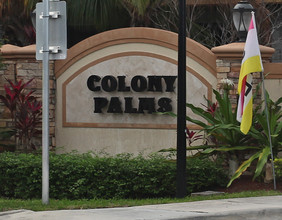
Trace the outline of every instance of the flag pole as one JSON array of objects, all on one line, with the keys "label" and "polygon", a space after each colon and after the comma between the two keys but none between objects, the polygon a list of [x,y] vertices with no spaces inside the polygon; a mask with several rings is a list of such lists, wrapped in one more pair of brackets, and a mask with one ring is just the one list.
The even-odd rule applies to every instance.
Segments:
[{"label": "flag pole", "polygon": [[262,71],[261,73],[263,88],[264,96],[265,108],[265,112],[267,121],[268,131],[269,140],[271,155],[271,161],[273,177],[274,190],[276,190],[276,178],[274,164],[273,149],[271,135],[269,119],[269,113],[267,103],[266,96],[266,92],[264,80],[264,74]]}]

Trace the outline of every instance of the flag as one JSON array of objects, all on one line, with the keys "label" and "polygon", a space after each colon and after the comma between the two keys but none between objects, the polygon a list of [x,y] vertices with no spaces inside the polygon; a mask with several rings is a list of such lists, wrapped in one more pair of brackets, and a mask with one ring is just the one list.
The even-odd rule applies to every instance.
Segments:
[{"label": "flag", "polygon": [[240,129],[242,133],[247,134],[251,126],[252,122],[252,114],[253,110],[252,107],[253,103],[252,98],[252,76],[250,73],[258,72],[262,72],[263,69],[257,34],[255,19],[254,12],[252,12],[252,17],[249,28],[245,45],[244,52],[244,56],[242,61],[238,85],[238,89],[239,97],[237,109],[237,121],[241,122]]}]

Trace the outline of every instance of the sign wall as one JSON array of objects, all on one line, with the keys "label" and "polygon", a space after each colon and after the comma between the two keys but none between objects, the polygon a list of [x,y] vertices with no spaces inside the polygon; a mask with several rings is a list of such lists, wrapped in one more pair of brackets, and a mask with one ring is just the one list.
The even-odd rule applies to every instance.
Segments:
[{"label": "sign wall", "polygon": [[[165,148],[176,146],[176,118],[160,113],[165,112],[177,112],[177,35],[171,32],[156,29],[144,28],[128,28],[106,32],[92,37],[76,45],[68,51],[68,60],[55,62],[55,72],[57,79],[56,130],[56,145],[64,147],[64,151],[77,150],[82,152],[89,151],[105,151],[113,154],[125,152],[137,153],[144,152],[153,152]],[[216,86],[217,82],[214,65],[216,59],[209,50],[187,38],[190,48],[187,52],[187,101],[196,105],[206,104],[205,97],[212,99],[212,89]],[[188,123],[189,129],[198,129],[200,128]],[[193,113],[186,111],[189,115]]]}]

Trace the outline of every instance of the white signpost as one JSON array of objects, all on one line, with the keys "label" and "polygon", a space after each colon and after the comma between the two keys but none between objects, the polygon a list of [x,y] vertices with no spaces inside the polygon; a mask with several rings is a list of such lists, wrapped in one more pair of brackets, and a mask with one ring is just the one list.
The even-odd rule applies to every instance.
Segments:
[{"label": "white signpost", "polygon": [[65,59],[67,52],[67,37],[66,22],[67,18],[66,13],[66,2],[62,1],[54,0],[43,0],[43,3],[37,3],[36,8],[36,60],[43,60],[43,83],[42,87],[43,89],[42,93],[43,105],[42,128],[42,204],[49,204],[49,60]]}]

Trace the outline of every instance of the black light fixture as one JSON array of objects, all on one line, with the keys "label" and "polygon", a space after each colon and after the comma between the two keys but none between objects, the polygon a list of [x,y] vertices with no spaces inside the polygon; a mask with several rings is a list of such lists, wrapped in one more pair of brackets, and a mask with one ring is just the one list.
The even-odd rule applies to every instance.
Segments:
[{"label": "black light fixture", "polygon": [[236,29],[238,33],[239,41],[240,42],[245,42],[248,30],[252,15],[251,14],[252,11],[254,11],[254,9],[252,5],[247,1],[241,0],[242,1],[238,2],[233,9],[233,21]]}]

